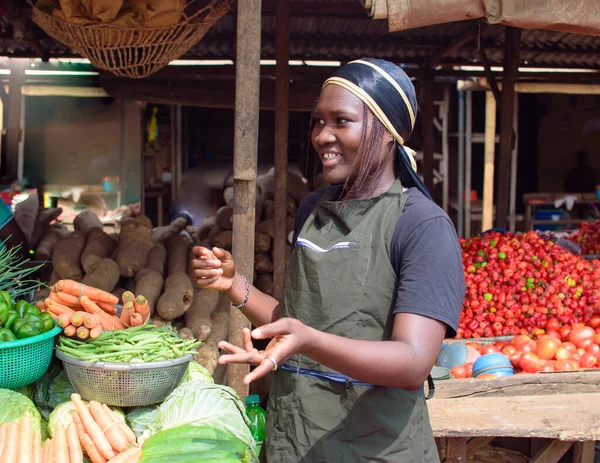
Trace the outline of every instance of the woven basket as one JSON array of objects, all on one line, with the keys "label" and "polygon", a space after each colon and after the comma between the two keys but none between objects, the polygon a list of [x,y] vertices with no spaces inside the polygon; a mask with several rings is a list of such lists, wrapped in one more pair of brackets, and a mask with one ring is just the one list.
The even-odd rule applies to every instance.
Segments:
[{"label": "woven basket", "polygon": [[35,7],[34,6],[32,18],[47,34],[63,43],[91,62],[97,68],[111,72],[116,75],[134,78],[144,78],[157,71],[182,55],[199,42],[212,26],[229,10],[231,0],[212,0],[210,4],[196,13],[171,26],[126,28],[100,24],[80,25],[68,23]]}]

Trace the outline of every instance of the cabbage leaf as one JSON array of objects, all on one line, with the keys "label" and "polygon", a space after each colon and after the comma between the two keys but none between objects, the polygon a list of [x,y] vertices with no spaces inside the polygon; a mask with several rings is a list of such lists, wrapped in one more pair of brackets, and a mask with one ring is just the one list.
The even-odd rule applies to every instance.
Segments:
[{"label": "cabbage leaf", "polygon": [[33,402],[23,394],[7,389],[0,389],[0,425],[20,420],[26,412],[29,412],[32,417],[32,431],[41,431],[40,423],[41,421],[41,417]]}]

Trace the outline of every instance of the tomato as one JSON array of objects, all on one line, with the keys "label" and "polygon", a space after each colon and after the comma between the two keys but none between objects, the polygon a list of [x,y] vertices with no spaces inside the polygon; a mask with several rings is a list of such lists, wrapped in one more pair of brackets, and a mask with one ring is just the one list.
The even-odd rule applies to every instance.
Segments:
[{"label": "tomato", "polygon": [[572,342],[576,347],[585,348],[592,344],[596,335],[595,331],[591,327],[582,326],[581,327],[577,327],[572,330],[569,335],[568,341]]},{"label": "tomato", "polygon": [[547,331],[551,331],[558,332],[560,328],[560,322],[555,318],[551,318],[547,320],[546,329]]},{"label": "tomato", "polygon": [[597,365],[597,358],[594,354],[590,353],[584,353],[584,354],[580,356],[580,364],[581,368],[595,368]]},{"label": "tomato", "polygon": [[589,320],[587,324],[588,324],[588,326],[594,329],[600,328],[600,315],[593,315]]},{"label": "tomato", "polygon": [[484,346],[483,346],[481,350],[481,354],[484,355],[486,354],[499,352],[498,348],[494,345],[492,344],[488,344]]},{"label": "tomato", "polygon": [[600,333],[597,333],[594,338],[594,343],[600,345]]},{"label": "tomato", "polygon": [[512,354],[510,354],[509,359],[511,363],[514,367],[519,367],[519,362],[520,358],[523,353],[524,352],[518,351],[516,351]]},{"label": "tomato", "polygon": [[568,360],[572,358],[573,354],[573,352],[572,352],[565,347],[563,346],[559,346],[555,354],[556,361],[557,360]]},{"label": "tomato", "polygon": [[488,373],[484,373],[486,374],[482,374],[478,376],[477,375],[477,379],[495,379],[496,377],[495,375]]},{"label": "tomato", "polygon": [[520,357],[519,361],[519,365],[523,371],[531,373],[535,373],[541,370],[542,366],[539,357],[535,354],[531,352],[524,352]]},{"label": "tomato", "polygon": [[482,348],[481,344],[473,342],[469,342],[465,343],[466,348],[467,347],[471,347],[476,350],[480,352],[481,352],[481,348]]},{"label": "tomato", "polygon": [[467,377],[467,371],[465,367],[463,366],[456,366],[451,369],[451,373],[454,377],[456,379],[462,379]]},{"label": "tomato", "polygon": [[555,371],[574,371],[575,369],[574,365],[571,361],[567,360],[556,360],[556,361],[554,365]]},{"label": "tomato", "polygon": [[543,365],[541,370],[539,371],[546,372],[552,372],[556,371],[554,366],[555,365],[546,363],[547,364]]},{"label": "tomato", "polygon": [[581,348],[577,348],[576,355],[580,358],[587,353],[586,349]]},{"label": "tomato", "polygon": [[537,356],[541,359],[548,360],[552,360],[561,344],[560,340],[553,338],[547,338],[538,342],[537,347],[535,352]]},{"label": "tomato", "polygon": [[600,347],[599,345],[594,343],[595,344],[592,344],[586,349],[588,353],[590,353],[594,354],[597,358],[600,357]]},{"label": "tomato", "polygon": [[535,351],[536,346],[536,342],[532,340],[529,336],[521,335],[515,336],[512,340],[512,344],[515,346],[517,350],[525,352],[531,352]]},{"label": "tomato", "polygon": [[545,336],[561,340],[561,337],[558,331],[554,331],[550,330],[546,332]]},{"label": "tomato", "polygon": [[570,326],[564,326],[560,328],[559,332],[562,342],[567,341],[571,328]]},{"label": "tomato", "polygon": [[561,347],[563,347],[567,350],[572,353],[576,353],[577,347],[571,342],[563,342],[561,345]]},{"label": "tomato", "polygon": [[466,376],[467,378],[471,378],[472,377],[473,367],[473,362],[469,362],[464,365],[464,366],[466,370]]},{"label": "tomato", "polygon": [[512,354],[516,352],[517,352],[517,350],[515,346],[509,345],[507,345],[502,348],[501,353],[507,356],[508,357]]}]

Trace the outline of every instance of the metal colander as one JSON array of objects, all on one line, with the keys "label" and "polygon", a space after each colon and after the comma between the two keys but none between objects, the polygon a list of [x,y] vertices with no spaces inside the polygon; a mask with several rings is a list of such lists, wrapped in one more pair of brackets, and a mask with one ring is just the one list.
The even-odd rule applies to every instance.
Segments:
[{"label": "metal colander", "polygon": [[138,364],[131,364],[100,362],[92,363],[75,359],[57,350],[56,355],[63,363],[65,373],[76,391],[85,400],[95,400],[113,406],[127,407],[151,405],[162,402],[179,384],[193,356],[190,354],[178,359],[158,362]]}]

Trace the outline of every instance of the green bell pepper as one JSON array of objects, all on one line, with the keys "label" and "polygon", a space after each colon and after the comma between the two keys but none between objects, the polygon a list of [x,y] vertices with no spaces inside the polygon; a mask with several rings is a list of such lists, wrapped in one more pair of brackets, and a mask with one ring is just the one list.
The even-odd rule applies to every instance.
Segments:
[{"label": "green bell pepper", "polygon": [[35,314],[28,314],[22,319],[24,320],[26,325],[29,325],[34,327],[38,330],[40,334],[45,332],[45,323],[41,320],[39,316]]},{"label": "green bell pepper", "polygon": [[14,308],[14,303],[10,295],[7,291],[0,291],[0,301],[5,301],[9,308],[9,310]]},{"label": "green bell pepper", "polygon": [[50,313],[46,312],[42,312],[39,316],[40,320],[43,322],[44,326],[44,331],[42,332],[47,332],[53,329],[54,327],[54,322],[52,317]]},{"label": "green bell pepper", "polygon": [[8,305],[4,302],[0,300],[0,326],[4,325],[6,322],[8,318],[9,314],[9,309]]},{"label": "green bell pepper", "polygon": [[17,313],[13,311],[9,311],[9,314],[7,320],[4,324],[4,328],[11,330],[13,325],[15,321],[19,318]]},{"label": "green bell pepper", "polygon": [[22,317],[25,315],[25,311],[29,304],[24,300],[20,300],[16,303],[15,308],[15,309],[19,316]]},{"label": "green bell pepper", "polygon": [[28,304],[24,309],[24,316],[30,314],[36,315],[39,316],[41,312],[40,311],[34,304]]},{"label": "green bell pepper", "polygon": [[35,336],[41,334],[40,330],[32,324],[24,322],[15,332],[15,334],[18,339],[23,339]]},{"label": "green bell pepper", "polygon": [[10,329],[16,334],[19,329],[24,325],[26,324],[26,322],[23,317],[18,317],[18,315],[17,314],[17,318],[13,323]]},{"label": "green bell pepper", "polygon": [[16,340],[16,338],[12,331],[6,328],[0,328],[0,342],[3,342]]}]

